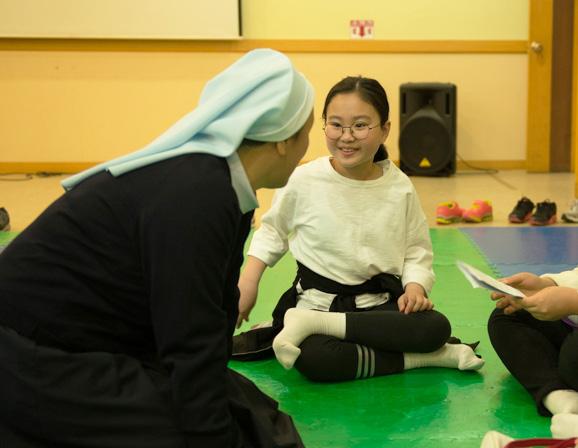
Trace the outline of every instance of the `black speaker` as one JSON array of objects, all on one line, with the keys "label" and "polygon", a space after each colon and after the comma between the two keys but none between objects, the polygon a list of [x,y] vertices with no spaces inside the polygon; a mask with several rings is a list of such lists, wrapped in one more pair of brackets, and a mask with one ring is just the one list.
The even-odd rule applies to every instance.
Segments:
[{"label": "black speaker", "polygon": [[436,176],[448,176],[455,173],[456,169],[456,102],[457,90],[456,85],[448,83],[405,83],[400,86],[400,131],[399,135],[400,169],[409,175]]}]

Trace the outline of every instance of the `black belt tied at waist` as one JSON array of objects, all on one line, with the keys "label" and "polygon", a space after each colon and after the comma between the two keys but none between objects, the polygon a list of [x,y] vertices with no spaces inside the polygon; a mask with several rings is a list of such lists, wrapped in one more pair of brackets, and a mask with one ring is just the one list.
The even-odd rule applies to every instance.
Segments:
[{"label": "black belt tied at waist", "polygon": [[404,293],[400,277],[386,273],[380,273],[358,285],[344,285],[335,281],[321,276],[297,261],[297,275],[292,285],[280,298],[273,312],[273,322],[272,326],[250,330],[233,337],[233,348],[232,359],[248,361],[264,359],[273,357],[272,342],[275,337],[283,328],[283,320],[285,313],[288,309],[296,307],[298,294],[297,289],[297,283],[304,290],[315,289],[335,296],[329,309],[330,312],[353,312],[358,311],[355,300],[357,295],[372,293],[388,293],[391,300],[396,300]]}]

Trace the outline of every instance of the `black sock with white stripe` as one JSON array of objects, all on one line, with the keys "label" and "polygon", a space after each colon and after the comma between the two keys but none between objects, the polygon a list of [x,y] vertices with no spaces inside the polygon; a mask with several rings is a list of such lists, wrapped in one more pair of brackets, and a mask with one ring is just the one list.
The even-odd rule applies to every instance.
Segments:
[{"label": "black sock with white stripe", "polygon": [[375,373],[375,351],[368,347],[362,345],[356,344],[357,352],[357,357],[358,361],[357,364],[356,379],[366,378],[369,377],[373,377]]},{"label": "black sock with white stripe", "polygon": [[343,381],[373,377],[396,373],[403,371],[403,357],[402,353],[386,352],[380,352],[366,346],[341,340],[337,338],[321,335],[312,335],[303,341],[301,345],[301,354],[294,366],[305,376],[314,381]]}]

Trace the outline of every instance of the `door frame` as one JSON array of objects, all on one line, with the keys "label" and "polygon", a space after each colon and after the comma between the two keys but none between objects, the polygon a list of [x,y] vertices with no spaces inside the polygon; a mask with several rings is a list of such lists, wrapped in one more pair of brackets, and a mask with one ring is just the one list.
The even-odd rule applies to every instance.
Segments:
[{"label": "door frame", "polygon": [[578,147],[578,8],[575,6],[573,17],[574,24],[573,47],[573,56],[572,95],[572,123],[571,138],[572,144],[571,157],[575,175],[575,180],[574,197],[578,199],[578,159],[577,155]]},{"label": "door frame", "polygon": [[567,93],[573,91],[576,59],[573,55],[577,46],[573,44],[576,39],[575,32],[576,10],[573,0],[529,0],[530,13],[528,51],[528,98],[526,167],[529,172],[563,172],[574,171],[574,116],[574,96]]}]

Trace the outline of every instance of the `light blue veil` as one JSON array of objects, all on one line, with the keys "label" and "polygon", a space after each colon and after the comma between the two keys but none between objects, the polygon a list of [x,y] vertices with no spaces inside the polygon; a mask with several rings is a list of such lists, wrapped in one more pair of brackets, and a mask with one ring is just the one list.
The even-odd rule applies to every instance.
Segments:
[{"label": "light blue veil", "polygon": [[268,49],[257,49],[246,54],[207,83],[202,93],[197,107],[178,121],[156,139],[140,150],[98,165],[65,179],[61,184],[68,191],[91,176],[105,170],[116,176],[170,158],[189,153],[207,153],[226,158],[236,151],[243,139],[268,142],[284,141],[301,129],[312,111],[314,99],[314,91],[308,80],[294,68],[290,60],[284,54]]}]

